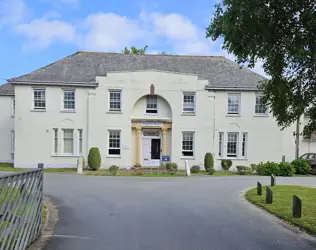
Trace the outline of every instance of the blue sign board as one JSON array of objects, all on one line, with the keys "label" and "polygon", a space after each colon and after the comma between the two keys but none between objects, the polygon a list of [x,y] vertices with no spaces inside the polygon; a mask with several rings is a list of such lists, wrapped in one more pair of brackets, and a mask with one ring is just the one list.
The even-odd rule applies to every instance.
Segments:
[{"label": "blue sign board", "polygon": [[162,161],[165,162],[169,162],[170,160],[170,156],[162,156]]}]

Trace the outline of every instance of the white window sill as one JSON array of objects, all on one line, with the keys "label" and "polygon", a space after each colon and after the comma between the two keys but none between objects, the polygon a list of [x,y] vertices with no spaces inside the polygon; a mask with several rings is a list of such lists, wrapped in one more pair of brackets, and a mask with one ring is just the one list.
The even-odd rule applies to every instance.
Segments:
[{"label": "white window sill", "polygon": [[239,117],[242,115],[238,114],[226,114],[226,117]]},{"label": "white window sill", "polygon": [[180,159],[193,160],[195,160],[195,157],[193,156],[181,156]]},{"label": "white window sill", "polygon": [[110,158],[122,158],[121,155],[108,155],[105,157]]},{"label": "white window sill", "polygon": [[248,160],[248,158],[240,157],[241,158],[233,157],[218,157],[217,160]]},{"label": "white window sill", "polygon": [[266,114],[255,114],[254,117],[270,117]]},{"label": "white window sill", "polygon": [[74,157],[75,158],[82,157],[82,155],[70,155],[62,154],[58,155],[54,154],[50,156],[53,157]]},{"label": "white window sill", "polygon": [[158,113],[145,113],[145,116],[158,116]]},{"label": "white window sill", "polygon": [[187,112],[189,113],[183,113],[180,115],[185,116],[196,116],[196,113],[192,112],[192,113]]},{"label": "white window sill", "polygon": [[46,109],[31,109],[31,112],[46,112]]},{"label": "white window sill", "polygon": [[122,114],[122,111],[107,111],[109,112],[105,112],[108,114]]},{"label": "white window sill", "polygon": [[59,112],[64,113],[76,113],[76,111],[74,110],[62,110]]}]

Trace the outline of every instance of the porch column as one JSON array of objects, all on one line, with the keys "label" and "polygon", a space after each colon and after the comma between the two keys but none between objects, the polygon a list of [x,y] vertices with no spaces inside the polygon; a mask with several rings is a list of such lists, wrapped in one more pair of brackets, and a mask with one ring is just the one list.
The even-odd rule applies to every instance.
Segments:
[{"label": "porch column", "polygon": [[165,156],[167,155],[167,128],[162,128],[162,155]]},{"label": "porch column", "polygon": [[137,150],[136,154],[137,154],[136,160],[136,164],[139,165],[141,165],[141,144],[142,146],[141,139],[141,135],[142,133],[141,128],[136,128],[136,136]]}]

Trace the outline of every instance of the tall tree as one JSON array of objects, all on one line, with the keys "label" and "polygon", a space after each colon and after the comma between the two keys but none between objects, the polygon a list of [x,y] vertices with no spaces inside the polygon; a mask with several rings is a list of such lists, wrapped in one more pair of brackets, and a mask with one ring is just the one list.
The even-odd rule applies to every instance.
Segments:
[{"label": "tall tree", "polygon": [[125,54],[138,54],[142,55],[145,54],[148,47],[146,44],[143,48],[138,49],[134,46],[131,46],[131,47],[129,50],[126,46],[122,51],[122,53]]},{"label": "tall tree", "polygon": [[304,135],[310,135],[316,128],[316,4],[315,0],[223,0],[215,6],[214,17],[206,30],[206,36],[214,39],[223,38],[223,48],[237,57],[236,62],[252,68],[258,60],[262,60],[264,70],[271,78],[261,82],[260,87],[264,94],[264,102],[269,107],[279,126],[284,128],[290,125],[300,117],[304,112],[308,112],[310,116],[310,121],[304,129]]}]

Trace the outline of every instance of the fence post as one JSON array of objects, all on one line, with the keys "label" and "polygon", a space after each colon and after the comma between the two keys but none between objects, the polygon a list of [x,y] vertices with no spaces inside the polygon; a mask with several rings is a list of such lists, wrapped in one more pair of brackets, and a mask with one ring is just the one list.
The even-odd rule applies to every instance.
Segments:
[{"label": "fence post", "polygon": [[295,218],[301,218],[302,208],[302,203],[301,199],[300,199],[295,195],[293,195],[293,208],[292,206],[293,216]]},{"label": "fence post", "polygon": [[273,193],[271,189],[267,186],[266,187],[266,204],[272,204],[273,200]]},{"label": "fence post", "polygon": [[38,168],[40,169],[44,169],[44,164],[42,163],[38,163]]},{"label": "fence post", "polygon": [[276,178],[272,173],[271,178],[271,185],[272,187],[276,185]]},{"label": "fence post", "polygon": [[262,196],[262,185],[258,180],[257,185],[257,194],[260,196]]}]

